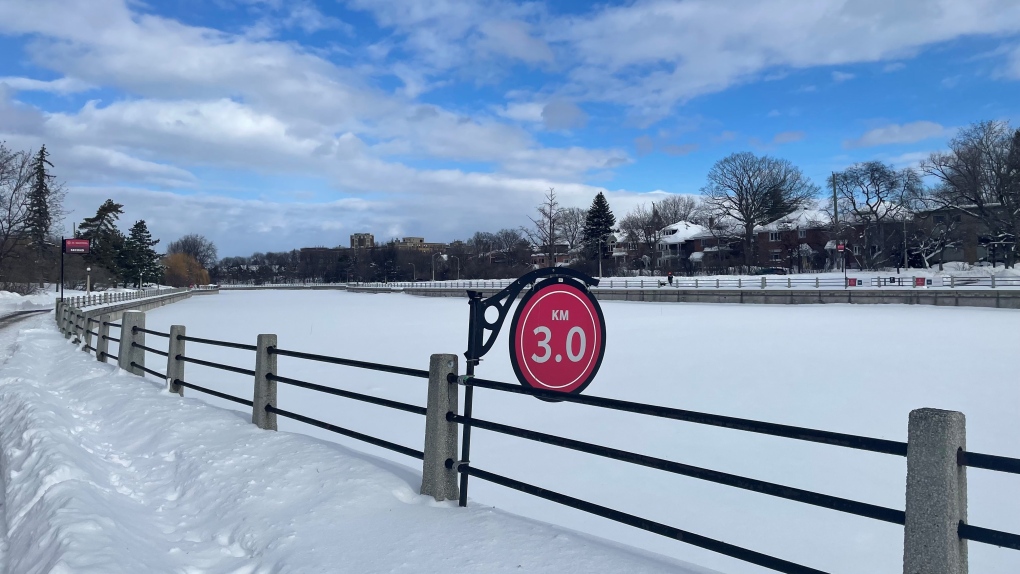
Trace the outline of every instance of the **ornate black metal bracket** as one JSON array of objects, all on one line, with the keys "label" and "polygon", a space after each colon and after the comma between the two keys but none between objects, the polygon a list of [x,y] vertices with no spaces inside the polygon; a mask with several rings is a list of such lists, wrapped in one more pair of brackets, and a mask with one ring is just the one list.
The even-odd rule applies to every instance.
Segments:
[{"label": "ornate black metal bracket", "polygon": [[[569,268],[552,267],[535,270],[523,275],[498,293],[486,299],[482,300],[482,293],[477,291],[468,291],[470,309],[468,350],[465,354],[469,373],[473,373],[473,368],[492,347],[498,335],[512,305],[522,290],[542,279],[559,277],[573,279],[583,283],[589,287],[598,286],[599,280]],[[493,322],[486,319],[486,311],[491,308],[497,308],[498,316]]]}]

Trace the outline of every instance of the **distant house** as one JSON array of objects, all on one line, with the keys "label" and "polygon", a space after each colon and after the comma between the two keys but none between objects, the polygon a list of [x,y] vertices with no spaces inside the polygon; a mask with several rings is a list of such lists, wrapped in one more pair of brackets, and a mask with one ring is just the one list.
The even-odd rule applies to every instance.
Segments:
[{"label": "distant house", "polygon": [[413,250],[426,253],[443,252],[448,248],[448,244],[436,242],[425,242],[424,237],[404,237],[398,241],[394,241],[393,244],[397,249]]},{"label": "distant house", "polygon": [[825,268],[828,256],[826,249],[831,233],[828,213],[813,209],[801,209],[767,224],[755,228],[755,245],[758,264],[762,266],[772,266],[788,268],[797,271]]},{"label": "distant house", "polygon": [[681,271],[686,269],[685,262],[695,250],[694,246],[696,239],[708,233],[708,229],[703,226],[685,221],[681,221],[667,226],[660,231],[656,247],[659,267],[665,270]]},{"label": "distant house", "polygon": [[[556,244],[553,249],[554,264],[551,266],[559,266],[568,264],[573,256],[569,244]],[[532,246],[531,264],[536,268],[549,267],[549,254],[541,251],[543,247]]]}]

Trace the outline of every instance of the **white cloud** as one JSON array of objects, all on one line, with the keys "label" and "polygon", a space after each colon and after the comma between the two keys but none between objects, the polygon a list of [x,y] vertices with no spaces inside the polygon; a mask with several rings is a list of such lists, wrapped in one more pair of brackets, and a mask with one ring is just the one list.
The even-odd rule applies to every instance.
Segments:
[{"label": "white cloud", "polygon": [[773,137],[772,144],[782,144],[798,142],[806,138],[806,133],[802,131],[785,131],[777,134]]},{"label": "white cloud", "polygon": [[478,44],[483,49],[531,63],[551,63],[554,58],[553,52],[546,42],[531,35],[527,25],[520,21],[506,20],[508,21],[490,21],[484,22],[479,26],[479,30],[483,37]]},{"label": "white cloud", "polygon": [[542,122],[542,115],[545,105],[537,102],[513,102],[496,108],[496,113],[500,116],[517,121],[526,122],[538,123]]},{"label": "white cloud", "polygon": [[848,73],[839,71],[832,71],[832,77],[833,81],[837,83],[841,83],[852,79],[856,77],[856,75],[852,73]]},{"label": "white cloud", "polygon": [[893,62],[895,63],[886,64],[882,69],[883,72],[888,73],[895,72],[906,68],[905,64],[901,62]]},{"label": "white cloud", "polygon": [[1005,60],[1001,66],[996,70],[995,75],[998,77],[1013,80],[1020,80],[1020,46],[1011,46],[1004,50],[1005,54]]},{"label": "white cloud", "polygon": [[877,61],[909,55],[928,45],[965,35],[1006,33],[1020,31],[1020,4],[1009,0],[990,0],[982,2],[959,2],[955,0],[913,0],[894,3],[865,0],[838,4],[792,0],[716,2],[705,0],[693,0],[685,2],[647,1],[624,6],[606,7],[590,15],[573,17],[567,26],[560,22],[548,33],[577,53],[581,67],[571,75],[579,85],[586,86],[589,97],[647,106],[654,108],[719,90],[776,67],[801,68]]},{"label": "white cloud", "polygon": [[847,148],[869,147],[894,144],[913,143],[927,139],[947,135],[947,130],[942,125],[929,121],[918,121],[904,124],[891,124],[870,130],[857,139],[845,141],[843,145]]},{"label": "white cloud", "polygon": [[10,88],[17,91],[36,91],[49,92],[61,94],[67,94],[81,92],[91,89],[93,86],[79,80],[69,77],[65,77],[47,81],[21,77],[0,77],[0,84],[5,84]]},{"label": "white cloud", "polygon": [[553,100],[544,107],[542,111],[542,118],[545,125],[548,129],[555,130],[566,130],[583,127],[587,121],[587,114],[578,106],[572,102],[561,100]]}]

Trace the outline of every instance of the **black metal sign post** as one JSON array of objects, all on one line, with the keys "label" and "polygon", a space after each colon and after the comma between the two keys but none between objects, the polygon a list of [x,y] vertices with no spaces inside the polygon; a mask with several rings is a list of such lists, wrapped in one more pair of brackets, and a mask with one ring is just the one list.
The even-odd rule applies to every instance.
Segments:
[{"label": "black metal sign post", "polygon": [[91,239],[78,239],[80,238],[68,239],[61,237],[61,263],[60,286],[60,301],[63,302],[64,272],[64,253],[81,254],[89,254],[91,251]]},{"label": "black metal sign post", "polygon": [[[466,379],[474,376],[476,367],[482,358],[493,346],[512,305],[522,291],[541,279],[552,278],[568,278],[584,284],[588,287],[598,286],[599,280],[569,268],[543,268],[527,273],[496,294],[486,299],[482,299],[482,292],[469,290],[469,316],[468,349],[465,354],[466,360]],[[471,425],[464,422],[460,464],[467,464],[470,460]],[[472,418],[473,386],[467,385],[465,391],[463,412],[465,418]],[[469,475],[465,472],[460,475],[460,493],[459,506],[467,507],[468,483]],[[498,316],[491,322],[486,316],[486,311],[494,307],[498,312]]]}]

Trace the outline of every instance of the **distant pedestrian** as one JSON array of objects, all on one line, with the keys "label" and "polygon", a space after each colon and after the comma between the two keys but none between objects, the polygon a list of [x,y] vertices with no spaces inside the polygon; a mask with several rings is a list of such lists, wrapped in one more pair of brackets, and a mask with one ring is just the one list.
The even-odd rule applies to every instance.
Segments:
[{"label": "distant pedestrian", "polygon": [[670,286],[673,284],[673,274],[671,270],[667,275],[667,279]]}]

